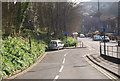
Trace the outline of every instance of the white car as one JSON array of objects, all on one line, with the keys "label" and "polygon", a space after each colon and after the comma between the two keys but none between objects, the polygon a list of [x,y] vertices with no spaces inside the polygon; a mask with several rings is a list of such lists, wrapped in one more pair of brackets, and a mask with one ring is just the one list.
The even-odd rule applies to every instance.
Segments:
[{"label": "white car", "polygon": [[104,36],[102,36],[102,40],[100,41],[105,42],[109,42],[110,40],[111,39],[107,36],[106,35],[104,39]]},{"label": "white car", "polygon": [[85,35],[84,34],[80,34],[80,38],[85,38]]},{"label": "white car", "polygon": [[102,40],[102,37],[99,35],[94,35],[93,38],[94,41],[98,41]]},{"label": "white car", "polygon": [[57,50],[64,48],[64,44],[61,44],[63,43],[59,40],[51,40],[49,45],[49,49],[59,49]]}]

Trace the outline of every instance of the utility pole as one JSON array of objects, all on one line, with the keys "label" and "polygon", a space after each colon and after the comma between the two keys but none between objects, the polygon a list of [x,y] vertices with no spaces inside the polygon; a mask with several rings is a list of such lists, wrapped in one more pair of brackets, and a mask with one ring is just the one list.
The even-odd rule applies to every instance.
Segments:
[{"label": "utility pole", "polygon": [[[98,1],[98,19],[100,29],[101,27],[101,23],[100,14],[101,16],[100,11],[100,4],[99,0]],[[106,55],[106,42],[104,41],[103,40],[104,44],[104,55]],[[102,31],[104,35],[104,40],[105,38],[105,30],[106,32],[105,28],[101,29],[104,31]],[[103,52],[101,52],[102,50],[101,47],[102,49],[101,43],[100,41],[100,54]]]},{"label": "utility pole", "polygon": [[117,21],[118,25],[118,39],[117,37],[118,42],[118,46],[120,46],[120,0],[118,3],[118,23]]},{"label": "utility pole", "polygon": [[[101,22],[100,17],[100,11],[99,0],[98,1],[98,26],[100,27]],[[98,29],[98,28],[97,27],[97,29]]]}]

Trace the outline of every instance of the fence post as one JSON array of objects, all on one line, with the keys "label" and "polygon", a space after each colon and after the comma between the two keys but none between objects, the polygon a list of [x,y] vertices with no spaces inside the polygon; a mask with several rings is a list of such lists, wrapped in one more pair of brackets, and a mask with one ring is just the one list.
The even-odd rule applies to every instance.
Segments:
[{"label": "fence post", "polygon": [[117,46],[117,52],[118,56],[117,56],[120,60],[120,46]]},{"label": "fence post", "polygon": [[109,46],[107,46],[107,51],[106,55],[110,56],[109,55]]},{"label": "fence post", "polygon": [[118,46],[120,46],[120,40],[118,40]]},{"label": "fence post", "polygon": [[103,39],[104,45],[104,55],[106,55],[106,44],[105,37],[105,33],[106,31],[104,27],[103,31],[104,29],[104,41]]},{"label": "fence post", "polygon": [[101,41],[100,44],[100,57],[102,53],[101,50],[102,52],[101,47]]}]

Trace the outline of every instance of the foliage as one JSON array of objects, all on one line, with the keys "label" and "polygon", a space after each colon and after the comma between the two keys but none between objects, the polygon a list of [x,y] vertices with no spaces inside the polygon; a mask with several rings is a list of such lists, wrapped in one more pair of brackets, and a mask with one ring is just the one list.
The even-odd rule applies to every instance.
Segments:
[{"label": "foliage", "polygon": [[2,72],[3,76],[6,75],[10,75],[14,73],[15,71],[23,69],[29,66],[34,63],[39,55],[44,53],[47,46],[46,43],[40,40],[35,40],[31,39],[31,48],[30,45],[30,41],[27,39],[19,38],[13,37],[15,38],[9,37],[8,38],[2,41],[2,45],[3,43],[2,48]]},{"label": "foliage", "polygon": [[34,31],[38,31],[44,33],[48,33],[49,37],[52,33],[54,33],[54,37],[58,37],[62,35],[63,35],[64,32],[67,31],[71,33],[74,31],[78,31],[80,29],[81,19],[81,13],[79,13],[81,8],[81,6],[80,5],[76,5],[73,3],[66,2],[60,3],[49,3],[45,2],[41,3],[29,2],[16,2],[16,4],[15,4],[12,2],[4,2],[2,5],[2,10],[3,8],[2,14],[3,12],[2,19],[3,23],[2,24],[2,30],[4,34],[4,36],[8,37],[9,36],[21,36],[22,33],[24,29],[29,29]]},{"label": "foliage", "polygon": [[24,37],[28,37],[28,36],[32,38],[33,39],[42,40],[46,43],[48,44],[51,39],[51,38],[47,33],[39,31],[32,30],[28,29],[24,29],[23,33],[22,31],[22,36]]},{"label": "foliage", "polygon": [[74,39],[74,38],[67,36],[69,37],[63,37],[62,40],[66,47],[67,46],[74,46],[77,41],[77,40]]}]

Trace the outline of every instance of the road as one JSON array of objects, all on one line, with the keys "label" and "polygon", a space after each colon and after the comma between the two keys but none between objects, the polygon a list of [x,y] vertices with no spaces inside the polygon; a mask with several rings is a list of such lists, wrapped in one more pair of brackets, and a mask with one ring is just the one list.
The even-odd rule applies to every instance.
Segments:
[{"label": "road", "polygon": [[[99,49],[100,45],[100,41],[94,41],[90,38],[79,38],[77,39],[83,41],[85,45],[89,48],[89,50],[96,50],[97,53],[98,52],[99,52],[100,47]],[[113,46],[117,45],[117,43],[115,43],[107,42],[106,45]],[[94,52],[95,52],[95,51],[92,51]],[[103,44],[103,43],[102,42],[102,44]]]},{"label": "road", "polygon": [[91,39],[87,38],[79,38],[78,40],[84,41],[84,44],[88,47],[86,48],[76,48],[64,49],[57,51],[59,50],[56,50],[51,52],[47,52],[47,54],[44,59],[40,62],[33,68],[27,72],[22,75],[21,75],[15,78],[18,79],[56,79],[54,80],[61,79],[108,79],[108,77],[107,77],[102,73],[93,67],[85,60],[84,56],[88,54],[95,54],[93,53],[98,54],[99,52],[99,42],[97,41],[92,41]]},{"label": "road", "polygon": [[[94,52],[95,54],[101,52],[99,51],[100,49],[100,41],[94,41],[90,38],[78,38],[79,40],[84,41],[84,44],[88,47],[91,52],[89,52],[93,54]],[[112,54],[112,52],[110,52],[110,51],[114,51],[117,52],[117,47],[112,47],[114,48],[110,47],[108,48],[110,49],[108,49],[107,48],[107,46],[112,46],[116,46],[118,44],[114,42],[107,42],[106,45],[106,48],[107,50],[109,50],[109,54],[110,55],[116,57],[117,57],[117,53]],[[102,47],[102,54],[104,51],[103,52],[104,49],[104,43],[101,43]],[[107,52],[106,51],[106,53],[107,53]]]}]

